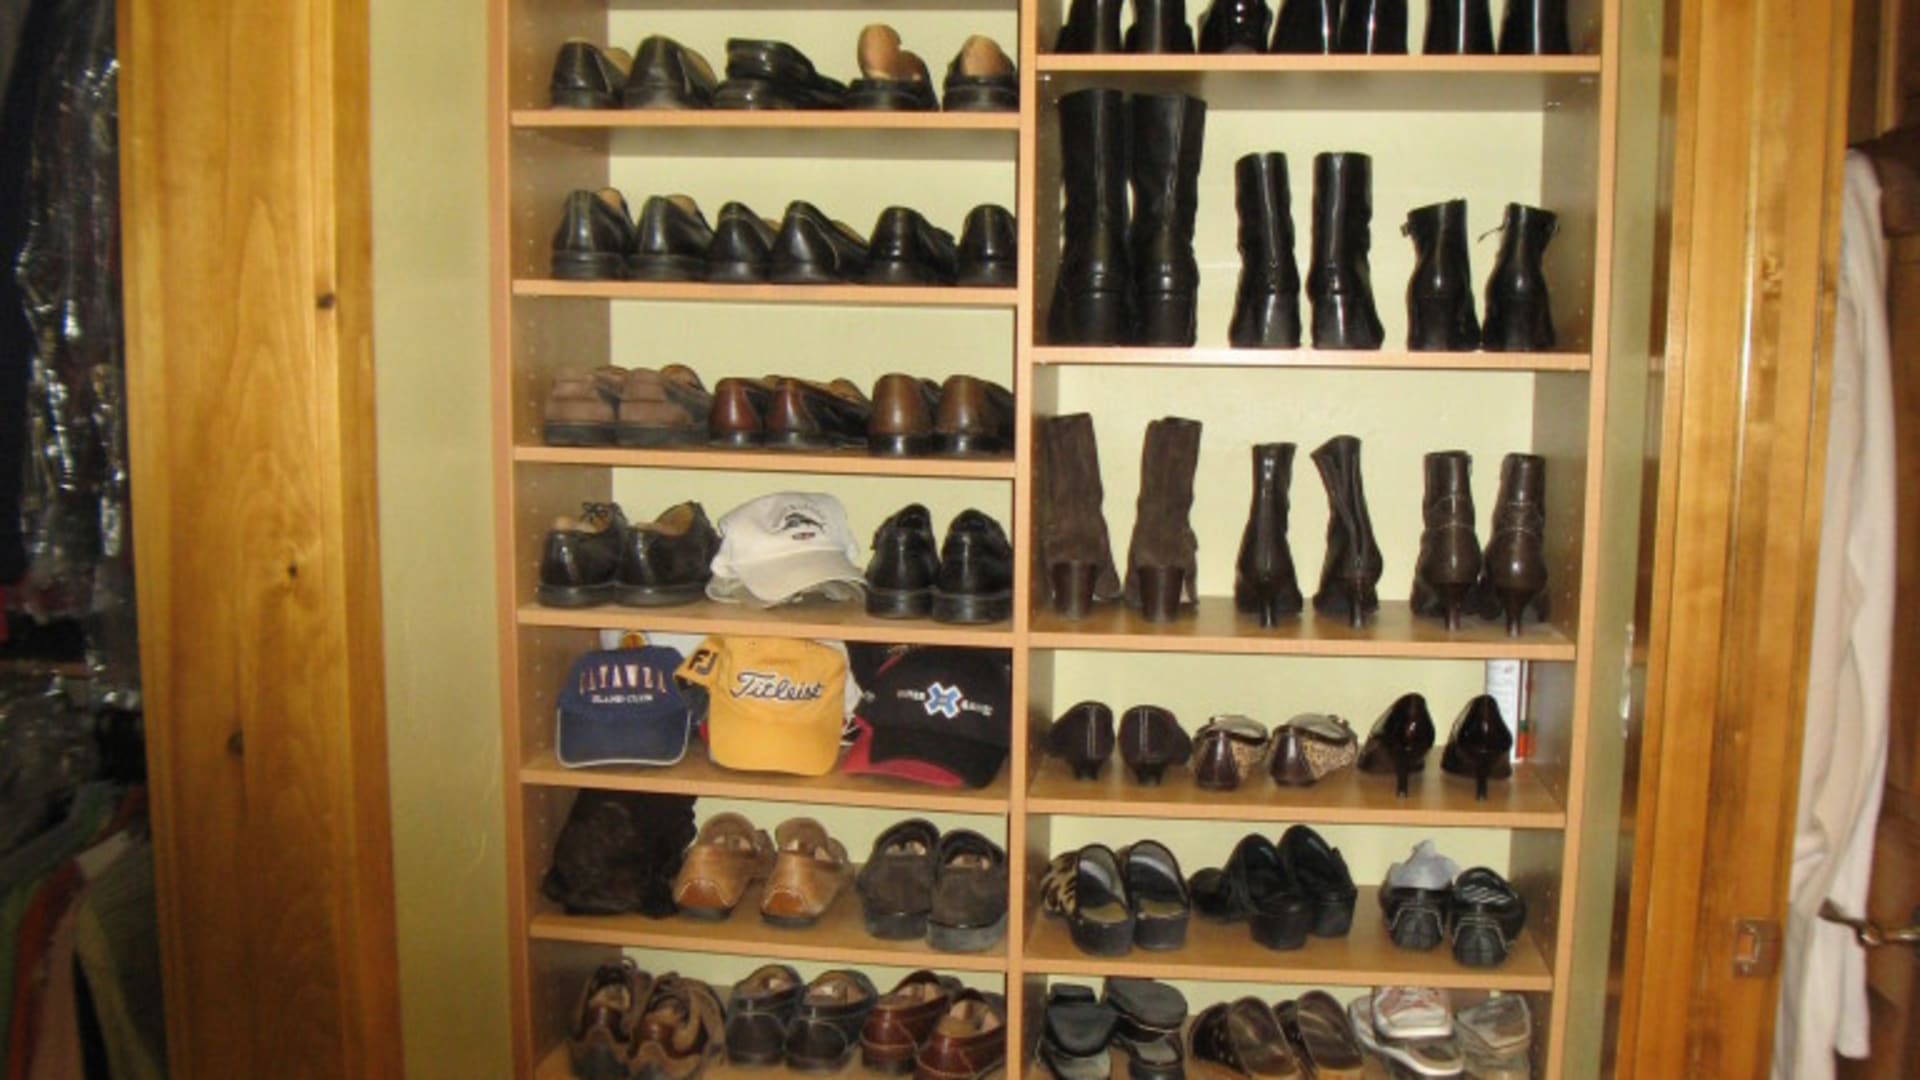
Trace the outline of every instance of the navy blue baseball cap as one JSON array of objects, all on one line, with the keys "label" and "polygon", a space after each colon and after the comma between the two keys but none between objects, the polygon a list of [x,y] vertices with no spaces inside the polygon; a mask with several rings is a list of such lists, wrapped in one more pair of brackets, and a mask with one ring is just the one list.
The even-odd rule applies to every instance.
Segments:
[{"label": "navy blue baseball cap", "polygon": [[684,660],[680,652],[669,647],[649,646],[643,648],[594,651],[583,656],[573,664],[560,690],[556,712],[556,758],[567,767],[620,764],[661,766],[677,763],[685,754],[690,732],[689,707],[672,675]]}]

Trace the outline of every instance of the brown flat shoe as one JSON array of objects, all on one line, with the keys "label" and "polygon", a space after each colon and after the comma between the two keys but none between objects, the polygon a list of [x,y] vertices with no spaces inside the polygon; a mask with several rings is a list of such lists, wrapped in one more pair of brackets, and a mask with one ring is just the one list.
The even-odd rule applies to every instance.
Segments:
[{"label": "brown flat shoe", "polygon": [[617,404],[627,371],[609,365],[593,369],[575,368],[562,370],[553,377],[542,407],[542,440],[549,446],[578,446],[611,445],[615,438]]},{"label": "brown flat shoe", "polygon": [[1256,998],[1244,997],[1230,1004],[1222,1003],[1210,1006],[1197,1017],[1189,1034],[1190,1056],[1195,1060],[1219,1067],[1237,1075],[1265,1080],[1306,1080],[1308,1073],[1287,1039],[1273,1010]]},{"label": "brown flat shoe", "polygon": [[929,380],[906,374],[892,373],[881,377],[873,387],[872,412],[868,427],[868,448],[870,453],[885,456],[921,456],[933,448],[934,413],[939,403],[939,388]]},{"label": "brown flat shoe", "polygon": [[699,919],[726,919],[751,884],[769,874],[774,864],[773,844],[766,834],[738,813],[721,813],[706,821],[688,852],[674,884],[674,900],[683,913]]},{"label": "brown flat shoe", "polygon": [[637,1038],[629,1065],[630,1075],[655,1080],[695,1080],[708,1061],[718,1056],[724,1044],[721,1001],[706,983],[668,973],[655,982],[640,1019]]},{"label": "brown flat shoe", "polygon": [[890,992],[880,997],[867,1017],[861,1033],[861,1056],[865,1068],[896,1074],[912,1071],[918,1048],[926,1042],[935,1025],[948,1010],[954,997],[962,991],[957,980],[925,970],[910,973]]},{"label": "brown flat shoe", "polygon": [[1331,773],[1352,765],[1358,756],[1358,738],[1340,717],[1321,714],[1300,714],[1278,727],[1274,734],[1270,773],[1275,783],[1285,786],[1310,786]]},{"label": "brown flat shoe", "polygon": [[761,903],[761,917],[773,926],[808,927],[830,908],[848,880],[850,866],[844,845],[830,837],[822,825],[809,818],[795,818],[781,824],[774,833],[778,851]]},{"label": "brown flat shoe", "polygon": [[649,997],[653,981],[628,957],[614,963],[601,964],[582,988],[573,1026],[568,1035],[569,1058],[574,1076],[582,1080],[627,1080],[627,1064],[645,1000]]},{"label": "brown flat shoe", "polygon": [[1292,1016],[1298,1042],[1316,1080],[1361,1080],[1365,1075],[1365,1065],[1360,1044],[1355,1034],[1346,1008],[1324,991],[1311,991],[1292,1003]]},{"label": "brown flat shoe", "polygon": [[915,1080],[976,1080],[1000,1068],[1006,1059],[1005,999],[968,989],[959,995],[936,1024],[931,1035],[916,1056],[914,1070]]},{"label": "brown flat shoe", "polygon": [[619,410],[616,432],[619,445],[633,447],[695,446],[706,442],[706,428],[713,397],[706,391],[697,374],[683,365],[674,364],[657,371],[643,368],[627,371],[619,390]]}]

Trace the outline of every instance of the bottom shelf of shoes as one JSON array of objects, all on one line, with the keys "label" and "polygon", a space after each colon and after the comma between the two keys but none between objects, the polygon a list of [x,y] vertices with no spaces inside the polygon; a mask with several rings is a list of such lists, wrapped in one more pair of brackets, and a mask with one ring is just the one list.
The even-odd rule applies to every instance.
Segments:
[{"label": "bottom shelf of shoes", "polygon": [[[1212,1064],[1189,1059],[1185,1066],[1187,1075],[1207,1080],[1233,1080],[1239,1075]],[[1365,1058],[1363,1075],[1366,1080],[1393,1080],[1398,1075],[1412,1075],[1407,1073],[1395,1073],[1379,1056],[1368,1054]],[[1111,1068],[1109,1075],[1112,1080],[1131,1080],[1126,1052],[1117,1049],[1110,1051]],[[1022,1080],[1054,1080],[1053,1074],[1044,1062],[1036,1059],[1026,1064]],[[568,1073],[553,1074],[558,1077],[567,1077]],[[563,1069],[565,1065],[563,1048],[561,1053]],[[546,1080],[547,1074],[543,1072],[541,1078]]]},{"label": "bottom shelf of shoes", "polygon": [[[804,1073],[781,1066],[739,1066],[722,1059],[710,1062],[699,1072],[697,1080],[778,1080],[823,1075],[816,1073]],[[534,1074],[534,1080],[576,1080],[571,1067],[568,1048],[564,1044],[554,1048],[540,1059]],[[860,1065],[857,1060],[853,1063],[830,1075],[845,1080],[899,1080],[899,1076],[866,1069]]]}]

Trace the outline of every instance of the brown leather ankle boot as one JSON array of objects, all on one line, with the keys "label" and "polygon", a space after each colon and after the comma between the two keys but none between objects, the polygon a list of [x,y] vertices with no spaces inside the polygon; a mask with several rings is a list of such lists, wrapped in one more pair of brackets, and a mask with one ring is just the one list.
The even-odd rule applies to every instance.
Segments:
[{"label": "brown leather ankle boot", "polygon": [[1127,563],[1125,590],[1127,603],[1151,621],[1169,621],[1176,617],[1182,602],[1197,603],[1197,539],[1189,521],[1202,426],[1199,421],[1169,417],[1149,423],[1142,450],[1141,485]]},{"label": "brown leather ankle boot", "polygon": [[1103,494],[1094,429],[1090,414],[1080,413],[1045,419],[1038,444],[1040,464],[1036,494],[1036,550],[1043,587],[1051,596],[1054,611],[1070,619],[1084,618],[1094,603],[1110,601],[1121,595],[1121,585],[1112,556],[1108,527],[1103,516]]}]

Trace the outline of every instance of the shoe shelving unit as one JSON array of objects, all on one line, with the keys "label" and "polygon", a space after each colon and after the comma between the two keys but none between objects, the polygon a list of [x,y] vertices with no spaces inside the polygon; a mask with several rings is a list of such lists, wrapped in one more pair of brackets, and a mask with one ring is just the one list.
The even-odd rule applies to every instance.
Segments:
[{"label": "shoe shelving unit", "polygon": [[[1405,983],[1527,994],[1536,1019],[1536,1072],[1562,1075],[1582,815],[1595,652],[1599,486],[1605,418],[1619,0],[1571,0],[1574,57],[1049,56],[1067,0],[490,0],[494,451],[515,1074],[568,1077],[564,1041],[579,985],[595,964],[620,951],[724,985],[766,960],[868,969],[883,990],[909,969],[928,965],[1009,995],[1010,1073],[1045,1075],[1031,1055],[1047,981],[1136,974],[1174,980],[1197,1009],[1232,995]],[[696,747],[674,768],[567,770],[552,755],[554,694],[570,662],[609,628],[938,644],[1010,651],[1015,704],[1012,756],[1001,778],[984,791],[948,791],[840,775],[812,778],[738,774],[711,766]],[[805,931],[762,925],[751,895],[727,922],[567,917],[540,895],[539,882],[572,795],[587,787],[700,795],[700,814],[739,808],[765,828],[796,813],[820,816],[857,860],[887,823],[920,814],[1006,841],[1016,885],[1005,942],[985,955],[953,955],[867,937],[851,894]],[[871,619],[857,605],[764,612],[705,602],[675,608],[556,610],[532,602],[539,543],[551,521],[587,500],[618,499],[636,521],[689,497],[716,515],[751,496],[790,487],[840,496],[862,535],[905,502],[928,502],[938,527],[961,508],[978,505],[1010,527],[1018,570],[1014,619],[984,628]],[[540,396],[556,368],[686,362],[705,378],[776,373],[871,382],[886,371],[989,376],[1016,389],[1023,438],[1011,460],[875,459],[858,454],[550,448],[538,441]],[[630,198],[685,190],[711,215],[729,197],[777,217],[788,198],[806,198],[861,229],[887,204],[914,205],[949,230],[978,202],[1010,205],[1021,223],[1020,283],[1015,290],[555,282],[546,271],[550,237],[566,192],[614,185]],[[1194,349],[1056,347],[1043,339],[1060,237],[1057,97],[1088,86],[1196,94],[1210,105],[1199,210],[1200,342]],[[1211,712],[1247,712],[1270,726],[1301,710],[1339,712],[1361,733],[1399,692],[1425,691],[1443,733],[1493,660],[1525,661],[1531,755],[1482,803],[1432,761],[1402,800],[1388,778],[1340,773],[1309,789],[1280,789],[1261,775],[1235,793],[1202,792],[1178,769],[1159,787],[1138,787],[1115,761],[1097,782],[1076,781],[1034,747],[1047,720],[1080,698],[1171,706],[1191,731]],[[788,39],[831,75],[847,77],[859,28],[884,19],[940,74],[968,32],[992,35],[1020,65],[1018,114],[565,111],[543,107],[554,52],[571,36],[625,47],[656,31],[686,42],[721,69],[726,36]],[[1219,863],[1242,833],[1310,822],[1345,851],[1361,889],[1351,936],[1283,954],[1253,946],[1244,929],[1194,922],[1186,949],[1108,959],[1082,955],[1036,906],[1048,857],[1092,841],[1165,840],[1189,872]],[[1115,558],[1124,566],[1145,421],[1180,414],[1205,423],[1194,520],[1201,545],[1200,609],[1171,624],[1114,607],[1075,623],[1054,616],[1032,577],[1032,427],[1044,417],[1078,411],[1095,415]],[[1235,276],[1232,160],[1268,148],[1288,153],[1300,269],[1307,269],[1313,152],[1358,149],[1374,155],[1373,284],[1388,338],[1382,352],[1234,351],[1224,341]],[[1411,616],[1404,600],[1419,532],[1419,454],[1458,447],[1475,454],[1483,533],[1505,451],[1547,456],[1552,619],[1512,639],[1494,622],[1453,632]],[[1362,436],[1367,493],[1386,562],[1380,615],[1360,631],[1310,615],[1267,631],[1233,614],[1231,566],[1246,508],[1250,443],[1297,442],[1290,540],[1304,591],[1317,581],[1326,505],[1305,452],[1341,431]],[[1497,243],[1479,238],[1509,200],[1547,207],[1561,217],[1547,260],[1560,344],[1548,354],[1405,352],[1402,292],[1413,259],[1397,228],[1407,208],[1460,195],[1471,200],[1475,282],[1484,281]],[[1390,945],[1375,897],[1385,866],[1426,835],[1466,865],[1485,862],[1512,878],[1530,903],[1527,931],[1503,967],[1480,970]],[[718,1062],[706,1076],[768,1076]]]}]

